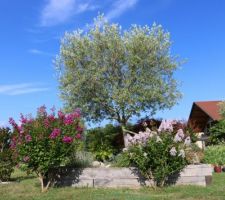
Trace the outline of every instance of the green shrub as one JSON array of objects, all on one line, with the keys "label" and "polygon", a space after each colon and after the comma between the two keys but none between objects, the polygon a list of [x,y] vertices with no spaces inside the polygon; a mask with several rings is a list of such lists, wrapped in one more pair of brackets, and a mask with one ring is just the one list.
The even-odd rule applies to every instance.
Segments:
[{"label": "green shrub", "polygon": [[15,163],[13,160],[12,155],[12,151],[10,147],[11,139],[11,133],[9,128],[0,128],[0,181],[8,181],[10,178],[11,174],[13,171],[14,165],[15,167]]},{"label": "green shrub", "polygon": [[[181,150],[178,144],[174,144],[172,135],[165,133],[160,136],[162,141],[157,143],[157,139],[155,136],[147,141],[146,145],[136,145],[129,148],[128,155],[130,159],[131,163],[133,163],[140,171],[145,177],[149,179],[154,179],[155,185],[160,186],[164,186],[165,182],[169,176],[181,170],[185,167],[187,163],[185,158],[181,155],[179,156]],[[171,155],[170,151],[173,147],[176,152],[176,155]]]},{"label": "green shrub", "polygon": [[70,162],[69,160],[68,166],[80,168],[88,167],[92,166],[92,162],[94,161],[94,157],[92,153],[83,151],[79,151],[77,152],[73,152],[73,153],[70,157]]},{"label": "green shrub", "polygon": [[116,139],[122,135],[121,128],[117,126],[113,126],[112,124],[108,124],[103,128],[96,128],[88,130],[86,136],[86,147],[87,151],[92,152],[94,155],[96,160],[101,161],[107,161],[112,159],[114,155],[118,153],[122,147],[116,142],[120,140],[118,138],[118,140]]},{"label": "green shrub", "polygon": [[129,157],[129,156],[126,155],[126,153],[121,153],[115,156],[113,161],[112,164],[113,167],[129,167],[131,164]]},{"label": "green shrub", "polygon": [[65,166],[69,160],[70,155],[80,146],[79,144],[82,138],[83,126],[81,118],[81,114],[79,110],[75,110],[75,111],[69,114],[64,114],[63,112],[59,111],[57,116],[52,108],[52,112],[48,114],[44,105],[38,109],[36,118],[28,118],[21,115],[21,123],[20,127],[11,117],[10,119],[10,123],[12,126],[14,131],[11,146],[13,150],[15,157],[19,163],[24,163],[27,167],[27,172],[34,172],[38,177],[41,183],[42,191],[46,191],[52,183],[54,174],[53,173],[54,169],[61,166]]},{"label": "green shrub", "polygon": [[124,156],[128,157],[130,161],[130,165],[137,168],[141,174],[149,180],[154,182],[153,187],[158,186],[164,186],[170,176],[181,171],[188,163],[186,157],[186,149],[191,149],[191,141],[190,136],[186,136],[183,130],[179,129],[174,131],[171,121],[163,121],[157,131],[152,131],[148,128],[146,128],[145,132],[140,132],[133,137],[127,135],[128,147],[124,149]]},{"label": "green shrub", "polygon": [[217,165],[225,165],[225,146],[223,145],[217,145],[213,146],[208,146],[205,150],[204,160],[203,160],[205,163]]},{"label": "green shrub", "polygon": [[216,145],[215,144],[225,143],[225,120],[220,120],[220,121],[211,127],[209,131],[210,131],[209,143],[212,144]]},{"label": "green shrub", "polygon": [[188,148],[187,147],[185,151],[186,157],[186,161],[187,159],[188,164],[198,164],[202,162],[204,157],[204,151],[195,144],[193,142]]}]

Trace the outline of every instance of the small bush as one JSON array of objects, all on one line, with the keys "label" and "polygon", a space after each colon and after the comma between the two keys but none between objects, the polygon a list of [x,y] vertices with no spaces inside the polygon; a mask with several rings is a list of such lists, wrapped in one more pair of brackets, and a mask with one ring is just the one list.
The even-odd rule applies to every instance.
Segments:
[{"label": "small bush", "polygon": [[216,165],[225,165],[225,146],[223,145],[217,145],[213,146],[208,146],[205,150],[204,160],[202,160],[206,163]]},{"label": "small bush", "polygon": [[157,130],[152,131],[148,128],[146,128],[145,132],[140,132],[133,137],[127,136],[128,143],[128,147],[125,149],[123,154],[129,158],[131,166],[137,167],[142,175],[148,179],[154,181],[154,186],[164,186],[169,176],[182,170],[188,163],[186,157],[186,149],[191,147],[191,141],[190,136],[185,135],[182,129],[174,130],[171,122],[167,121],[163,121]]},{"label": "small bush", "polygon": [[0,128],[0,181],[8,181],[10,178],[11,174],[13,171],[14,165],[15,167],[15,162],[13,161],[12,154],[12,150],[10,149],[11,137],[11,133],[9,128]]},{"label": "small bush", "polygon": [[92,166],[92,164],[94,160],[94,155],[91,153],[89,152],[79,151],[77,152],[73,152],[71,156],[70,157],[70,162],[69,160],[68,166],[80,168],[88,167]]},{"label": "small bush", "polygon": [[[27,168],[27,172],[35,172],[39,178],[42,186],[42,191],[46,191],[52,182],[52,172],[56,168],[61,166],[65,166],[69,161],[70,155],[80,146],[79,144],[82,138],[83,128],[83,124],[81,118],[81,114],[79,110],[75,110],[73,113],[67,114],[59,111],[57,116],[54,109],[48,114],[44,105],[38,109],[36,118],[28,118],[21,115],[21,125],[18,125],[11,117],[10,122],[12,126],[14,131],[12,140],[11,147],[14,151],[14,155],[17,162],[25,164]],[[45,185],[45,179],[48,182]]]},{"label": "small bush", "polygon": [[121,153],[115,156],[113,161],[112,164],[113,167],[129,167],[131,164],[129,157],[124,153]]},{"label": "small bush", "polygon": [[122,131],[120,127],[116,126],[111,125],[113,124],[109,124],[102,128],[96,128],[88,130],[86,136],[86,147],[87,151],[92,152],[94,155],[96,160],[101,161],[108,161],[112,159],[114,155],[118,153],[120,151],[121,147],[117,139],[121,134],[122,136]]},{"label": "small bush", "polygon": [[202,162],[204,157],[204,151],[195,144],[193,142],[188,148],[187,147],[185,152],[186,154],[186,159],[189,165],[190,164],[198,164]]},{"label": "small bush", "polygon": [[222,143],[225,143],[225,120],[220,120],[220,121],[211,127],[209,131],[210,132],[209,143],[214,145]]}]

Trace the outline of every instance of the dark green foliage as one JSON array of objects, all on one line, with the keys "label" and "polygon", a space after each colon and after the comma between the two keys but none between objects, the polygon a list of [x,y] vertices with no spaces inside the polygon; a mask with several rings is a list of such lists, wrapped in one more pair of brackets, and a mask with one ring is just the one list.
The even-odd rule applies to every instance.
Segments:
[{"label": "dark green foliage", "polygon": [[222,120],[220,121],[211,127],[209,131],[210,131],[210,135],[209,142],[211,144],[218,144],[224,142],[225,142],[225,120]]},{"label": "dark green foliage", "polygon": [[103,128],[98,127],[87,131],[86,140],[86,145],[87,151],[88,151],[92,152],[95,156],[96,159],[100,161],[110,160],[113,156],[119,152],[121,148],[121,144],[118,143],[121,141],[120,137],[122,137],[122,132],[121,128],[117,126],[113,126],[112,124],[108,124]]},{"label": "dark green foliage", "polygon": [[13,169],[15,165],[15,163],[13,162],[12,153],[12,152],[10,148],[11,137],[11,133],[9,128],[0,128],[0,181],[8,181],[10,178],[12,171],[13,173]]}]

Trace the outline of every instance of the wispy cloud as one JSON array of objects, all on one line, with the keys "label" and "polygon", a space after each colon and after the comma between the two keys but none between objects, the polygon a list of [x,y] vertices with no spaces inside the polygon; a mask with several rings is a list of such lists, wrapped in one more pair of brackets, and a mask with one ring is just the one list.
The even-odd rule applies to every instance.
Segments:
[{"label": "wispy cloud", "polygon": [[32,54],[39,55],[52,56],[54,56],[54,54],[53,54],[39,50],[34,48],[35,49],[29,49],[28,52]]},{"label": "wispy cloud", "polygon": [[45,87],[40,84],[34,83],[22,83],[20,84],[16,84],[4,85],[0,85],[0,95],[8,95],[12,96],[26,94],[40,92],[48,91],[50,89],[47,87]]},{"label": "wispy cloud", "polygon": [[47,2],[43,9],[41,13],[41,23],[40,21],[41,26],[53,26],[67,21],[73,16],[80,13],[90,10],[94,10],[98,8],[100,6],[95,5],[92,0],[47,0]]},{"label": "wispy cloud", "polygon": [[113,19],[118,17],[129,9],[133,8],[138,2],[140,0],[115,0],[113,4],[111,10],[107,13],[106,14],[106,18],[109,20]]}]

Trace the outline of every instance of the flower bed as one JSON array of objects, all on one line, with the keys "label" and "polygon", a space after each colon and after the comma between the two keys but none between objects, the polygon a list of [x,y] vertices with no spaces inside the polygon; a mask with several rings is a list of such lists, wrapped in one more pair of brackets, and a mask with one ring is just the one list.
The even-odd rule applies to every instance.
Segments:
[{"label": "flower bed", "polygon": [[[140,175],[135,168],[83,168],[85,169],[77,168],[61,168],[60,172],[57,174],[57,178],[55,180],[55,185],[60,186],[85,187],[93,187],[116,188],[139,188],[142,186],[151,186],[152,183],[141,176]],[[212,170],[211,165],[202,164],[200,165],[189,165],[178,175],[171,176],[168,181],[168,184],[183,185],[193,185],[206,186],[210,184],[212,180]]]}]

